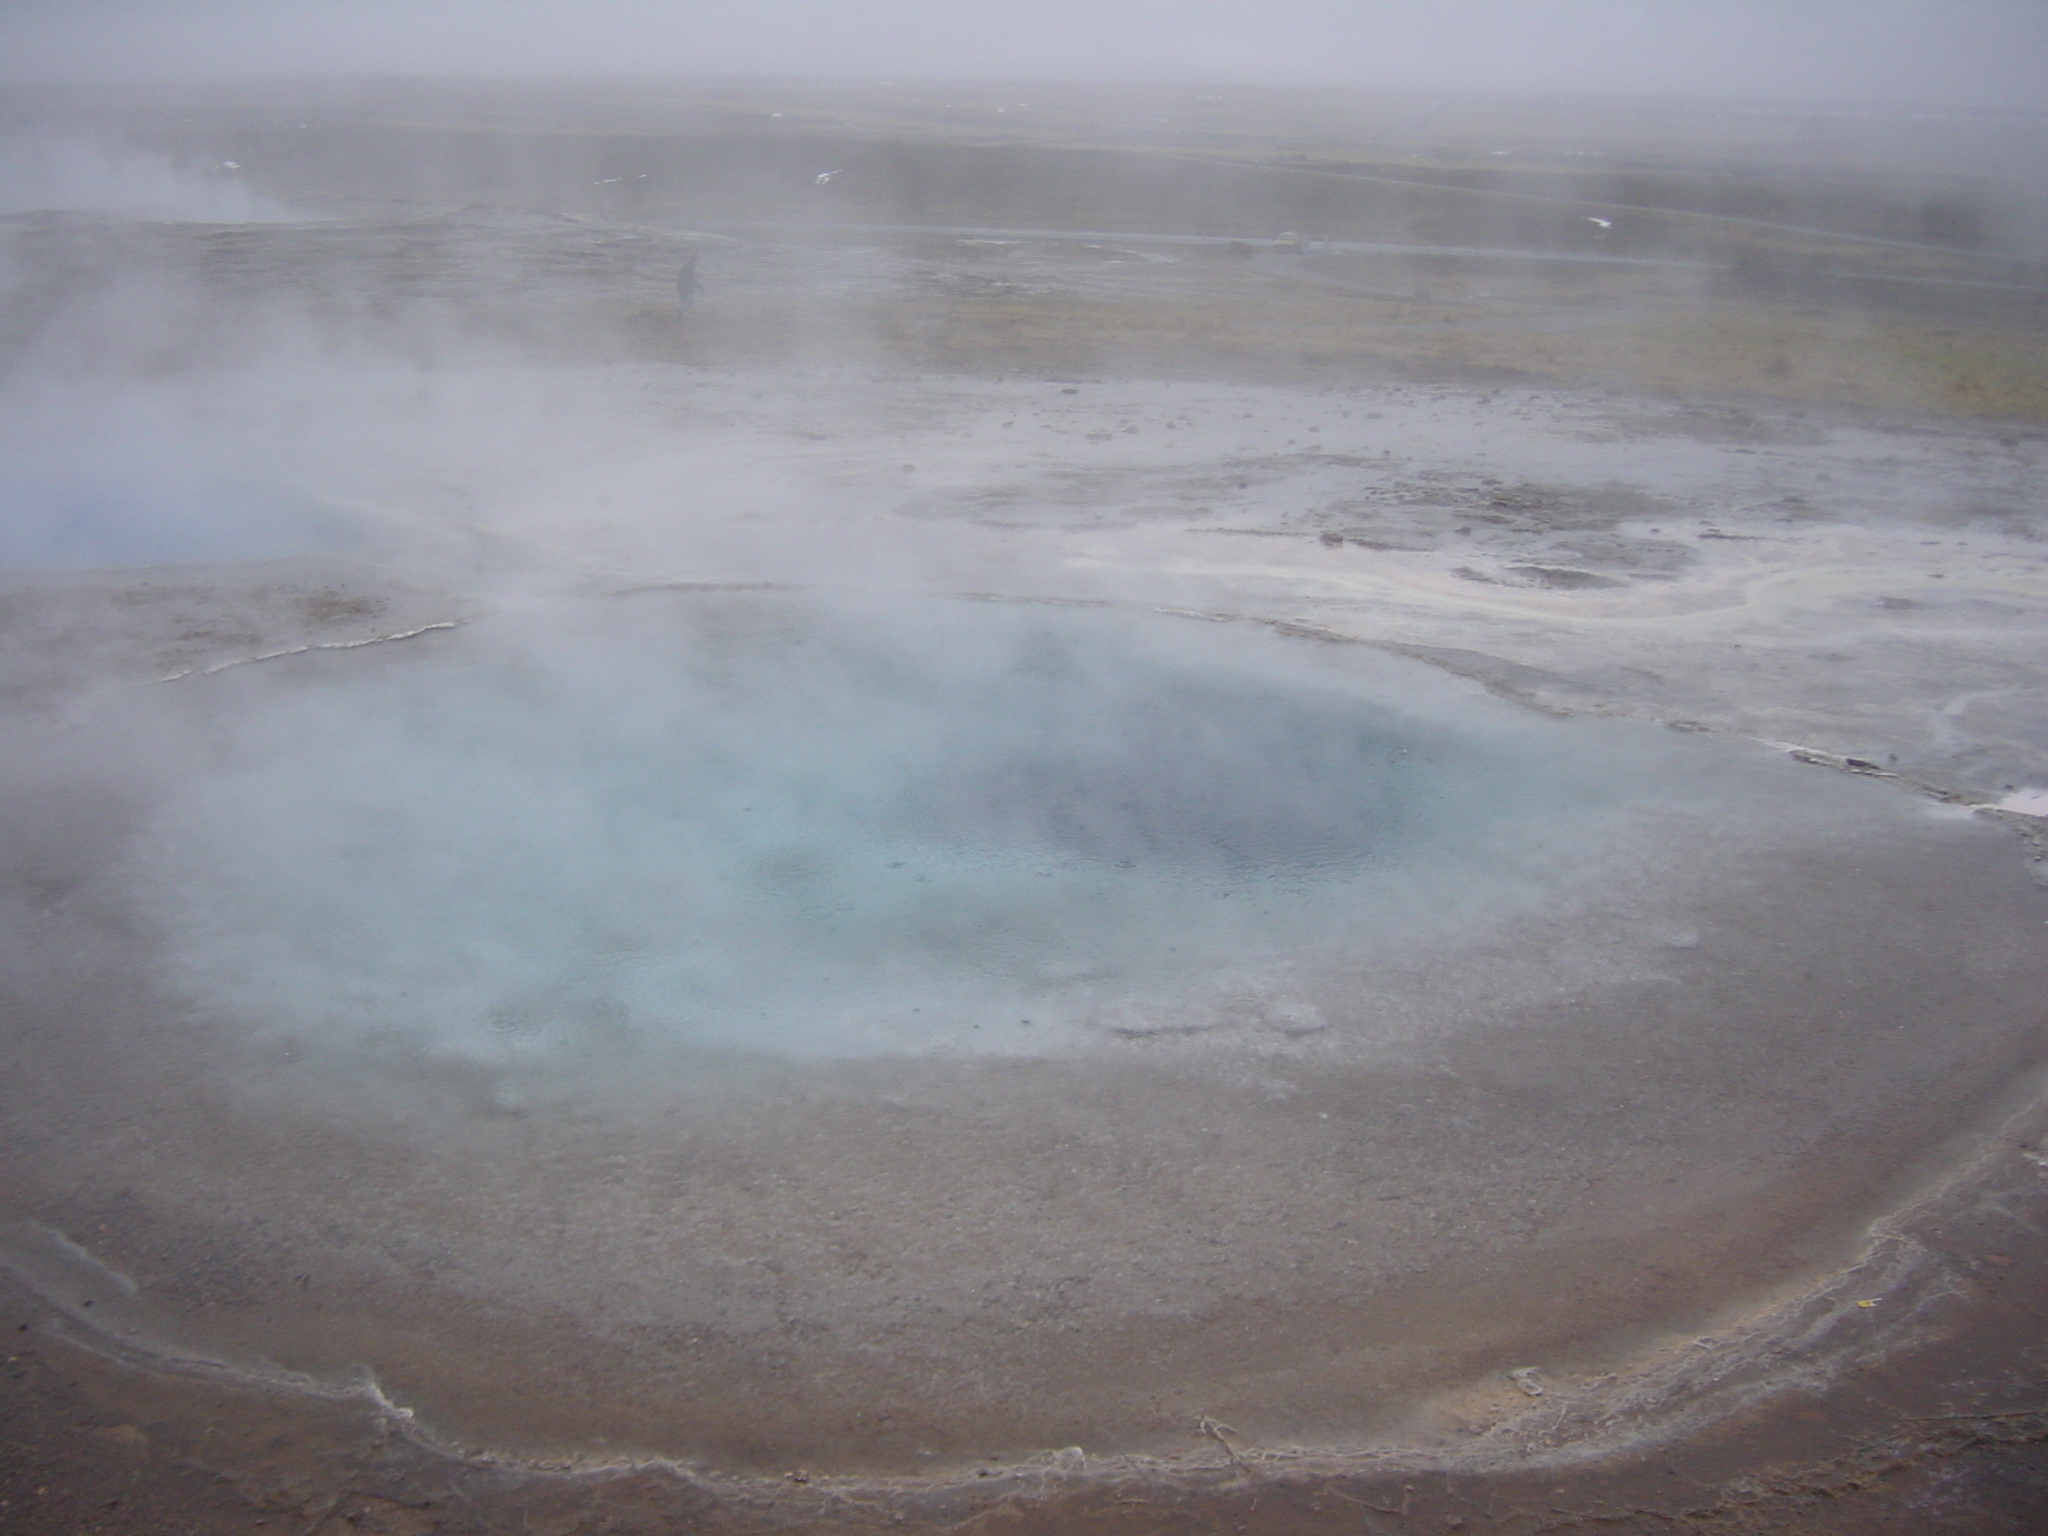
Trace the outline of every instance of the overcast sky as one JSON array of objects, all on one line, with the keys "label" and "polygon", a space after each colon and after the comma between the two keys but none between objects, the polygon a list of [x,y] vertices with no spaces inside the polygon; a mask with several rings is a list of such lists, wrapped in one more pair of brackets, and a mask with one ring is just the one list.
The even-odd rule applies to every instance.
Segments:
[{"label": "overcast sky", "polygon": [[1903,100],[2048,107],[2048,0],[0,0],[0,78],[77,79],[332,74],[780,74],[822,76],[1278,81],[1375,86],[1566,89]]}]

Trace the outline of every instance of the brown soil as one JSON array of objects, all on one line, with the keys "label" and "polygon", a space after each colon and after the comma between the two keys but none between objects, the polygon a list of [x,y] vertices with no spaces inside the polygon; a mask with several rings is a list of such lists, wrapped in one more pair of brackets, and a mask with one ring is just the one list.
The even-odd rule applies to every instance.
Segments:
[{"label": "brown soil", "polygon": [[1743,1533],[1748,1536],[1996,1536],[2034,1530],[2048,1514],[2048,1321],[2036,1303],[2048,1284],[2048,1244],[2037,1142],[2011,1137],[1975,1177],[1900,1226],[1898,1240],[1923,1247],[1942,1275],[1934,1298],[1910,1320],[1856,1314],[1855,1326],[1904,1331],[1907,1341],[1837,1378],[1783,1391],[1674,1443],[1588,1460],[1532,1456],[1525,1466],[1302,1464],[1249,1445],[1228,1425],[1193,1425],[1188,1452],[1172,1467],[1052,1459],[931,1486],[822,1477],[794,1469],[779,1479],[743,1480],[650,1465],[558,1470],[439,1453],[370,1402],[285,1397],[125,1367],[67,1339],[67,1325],[12,1286],[2,1314],[11,1344],[0,1379],[0,1529],[32,1536],[102,1532],[422,1536],[426,1533],[758,1533],[801,1530],[852,1536],[885,1531],[1124,1536],[1455,1531],[1523,1536],[1572,1531]]}]

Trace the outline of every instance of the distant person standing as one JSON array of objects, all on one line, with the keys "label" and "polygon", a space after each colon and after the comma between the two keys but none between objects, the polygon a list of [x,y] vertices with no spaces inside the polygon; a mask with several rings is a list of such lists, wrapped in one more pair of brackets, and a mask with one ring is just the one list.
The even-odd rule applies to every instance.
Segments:
[{"label": "distant person standing", "polygon": [[701,287],[697,276],[697,253],[693,250],[686,255],[676,282],[676,289],[679,311],[686,311],[695,303]]}]

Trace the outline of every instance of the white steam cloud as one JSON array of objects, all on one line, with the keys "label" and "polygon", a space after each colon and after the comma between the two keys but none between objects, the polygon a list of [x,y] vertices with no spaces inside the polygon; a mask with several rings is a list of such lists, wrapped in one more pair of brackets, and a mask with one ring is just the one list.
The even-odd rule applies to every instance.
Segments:
[{"label": "white steam cloud", "polygon": [[158,221],[233,224],[275,222],[292,217],[284,208],[243,184],[240,165],[223,161],[204,168],[179,164],[166,154],[103,144],[87,137],[44,132],[0,138],[0,216],[38,212],[100,213]]}]

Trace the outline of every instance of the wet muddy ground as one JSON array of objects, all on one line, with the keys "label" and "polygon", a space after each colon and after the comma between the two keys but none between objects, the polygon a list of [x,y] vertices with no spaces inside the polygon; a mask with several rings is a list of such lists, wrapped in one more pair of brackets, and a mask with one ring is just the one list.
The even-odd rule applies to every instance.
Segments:
[{"label": "wet muddy ground", "polygon": [[1808,1533],[2015,1532],[2032,1528],[2044,1499],[2041,1280],[2047,1257],[2029,1214],[2041,1210],[2039,1144],[2005,1138],[1959,1197],[1893,1226],[1895,1248],[1916,1251],[1923,1282],[1914,1301],[1856,1296],[1865,1275],[1845,1276],[1814,1319],[1862,1335],[1854,1363],[1798,1380],[1799,1351],[1786,1353],[1795,1374],[1749,1404],[1647,1452],[1605,1457],[1541,1448],[1563,1417],[1546,1399],[1502,1397],[1499,1422],[1478,1428],[1484,1457],[1419,1461],[1394,1454],[1347,1465],[1318,1465],[1254,1444],[1214,1419],[1194,1422],[1172,1461],[1129,1464],[1069,1449],[934,1484],[831,1478],[793,1467],[778,1480],[742,1480],[657,1466],[579,1470],[453,1457],[422,1444],[383,1405],[359,1398],[325,1402],[162,1374],[67,1344],[46,1305],[12,1288],[5,1395],[10,1450],[0,1487],[10,1531],[356,1531],[376,1532],[897,1530],[1153,1533],[1429,1530],[1529,1533],[1584,1530]]}]

